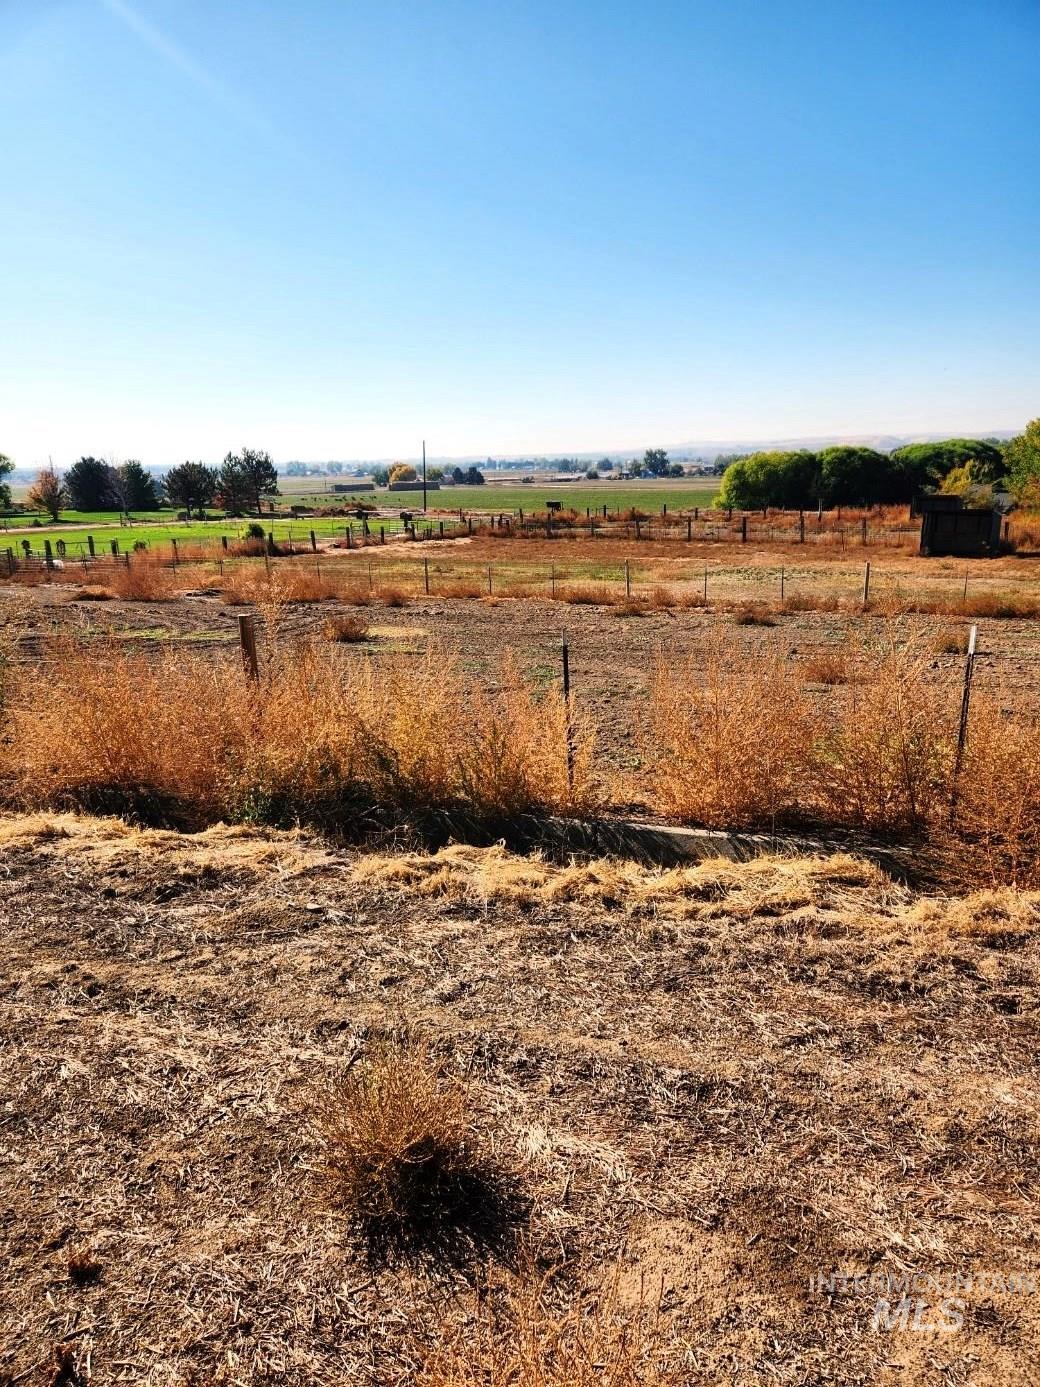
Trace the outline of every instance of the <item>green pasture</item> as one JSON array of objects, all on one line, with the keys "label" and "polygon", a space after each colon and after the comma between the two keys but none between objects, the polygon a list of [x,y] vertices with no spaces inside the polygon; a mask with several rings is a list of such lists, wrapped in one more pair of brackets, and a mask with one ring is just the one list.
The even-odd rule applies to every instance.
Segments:
[{"label": "green pasture", "polygon": [[[489,511],[507,513],[520,509],[526,512],[543,511],[547,500],[560,501],[566,509],[575,509],[582,515],[587,508],[627,509],[633,507],[658,515],[664,503],[672,511],[696,506],[707,507],[718,490],[717,478],[653,482],[613,483],[577,482],[573,484],[520,484],[449,487],[427,492],[429,510]],[[374,500],[380,507],[421,508],[423,490],[394,492],[378,491],[360,499]]]},{"label": "green pasture", "polygon": [[[65,542],[67,557],[79,558],[88,553],[87,535],[93,536],[97,555],[108,553],[113,540],[117,541],[121,553],[132,549],[139,540],[150,548],[169,548],[172,539],[181,544],[219,545],[222,535],[233,541],[243,538],[251,521],[247,519],[183,522],[135,522],[125,526],[87,522],[82,528],[65,523],[0,533],[0,553],[11,547],[18,556],[22,551],[22,540],[29,540],[32,554],[42,554],[45,540]],[[306,546],[311,529],[321,539],[343,536],[348,524],[352,524],[353,534],[358,535],[360,522],[340,517],[309,517],[293,520],[264,518],[262,523],[266,532],[272,532],[277,542],[293,541],[295,545]],[[376,530],[381,524],[389,534],[401,529],[401,521],[396,518],[370,521]]]}]

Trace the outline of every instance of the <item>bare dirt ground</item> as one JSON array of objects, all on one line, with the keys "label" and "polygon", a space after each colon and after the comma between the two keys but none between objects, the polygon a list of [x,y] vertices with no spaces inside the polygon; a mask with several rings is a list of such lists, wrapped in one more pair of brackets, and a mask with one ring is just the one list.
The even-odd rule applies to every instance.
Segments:
[{"label": "bare dirt ground", "polygon": [[[218,828],[193,837],[130,830],[118,823],[44,815],[0,821],[0,893],[5,930],[0,979],[0,1379],[5,1383],[403,1383],[416,1381],[427,1350],[446,1326],[471,1324],[484,1281],[532,1279],[552,1267],[563,1300],[615,1280],[628,1303],[662,1290],[661,1339],[686,1382],[1014,1384],[1036,1382],[1040,1299],[1006,1277],[1039,1273],[1038,897],[1003,893],[958,900],[917,898],[853,859],[715,864],[672,874],[607,863],[555,868],[490,849],[450,848],[435,858],[341,854],[306,836]],[[315,1094],[376,1039],[405,1026],[429,1038],[451,1068],[469,1077],[489,1140],[524,1190],[526,1214],[517,1239],[473,1263],[372,1262],[327,1188],[310,1119]],[[963,1326],[944,1333],[926,1282],[904,1327],[872,1329],[876,1294],[811,1289],[821,1272],[975,1276],[961,1295]],[[1003,1292],[980,1284],[983,1273],[1005,1277]]]}]

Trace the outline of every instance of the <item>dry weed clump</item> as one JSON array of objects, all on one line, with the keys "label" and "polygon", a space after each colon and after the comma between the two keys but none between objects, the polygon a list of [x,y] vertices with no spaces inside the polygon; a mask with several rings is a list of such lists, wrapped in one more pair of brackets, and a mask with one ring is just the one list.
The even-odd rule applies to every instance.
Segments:
[{"label": "dry weed clump", "polygon": [[110,601],[114,599],[115,594],[107,588],[99,585],[87,585],[79,588],[73,595],[72,601],[94,602]]},{"label": "dry weed clump", "polygon": [[651,610],[650,604],[646,599],[633,596],[624,599],[613,606],[612,611],[613,615],[620,618],[631,617],[641,617],[649,614]]},{"label": "dry weed clump", "polygon": [[322,631],[325,639],[333,642],[344,643],[360,643],[369,638],[370,629],[366,621],[356,616],[341,616],[331,618],[325,622]]},{"label": "dry weed clump", "polygon": [[251,563],[234,566],[224,576],[222,584],[226,603],[230,605],[259,604],[272,601],[280,604],[297,602],[308,603],[328,601],[339,596],[336,585],[320,572],[312,568],[295,565],[273,566],[269,572],[266,566]]},{"label": "dry weed clump", "polygon": [[702,681],[691,661],[672,669],[660,664],[653,680],[647,745],[648,781],[663,807],[684,821],[712,827],[767,827],[778,821],[808,821],[883,832],[920,830],[941,820],[949,799],[956,723],[951,705],[952,689],[926,680],[924,656],[914,647],[865,652],[862,665],[871,669],[871,678],[820,704],[812,702],[778,651],[750,663],[716,636]]},{"label": "dry weed clump", "polygon": [[685,1387],[690,1382],[689,1369],[683,1367],[678,1345],[669,1342],[659,1303],[624,1304],[616,1275],[600,1296],[560,1307],[553,1304],[545,1281],[516,1292],[503,1307],[483,1309],[475,1324],[466,1324],[443,1338],[418,1374],[418,1387]]},{"label": "dry weed clump", "polygon": [[770,627],[776,625],[776,620],[769,606],[762,602],[747,602],[737,606],[734,613],[734,621],[736,625]]},{"label": "dry weed clump", "polygon": [[163,602],[174,600],[178,593],[179,585],[176,573],[170,568],[161,566],[157,561],[138,557],[125,566],[117,566],[106,576],[104,586],[113,598],[128,601]]},{"label": "dry weed clump", "polygon": [[845,651],[833,648],[820,647],[812,652],[800,662],[800,672],[807,682],[831,686],[846,684],[857,678],[857,671],[850,662]]},{"label": "dry weed clump", "polygon": [[573,605],[613,605],[619,600],[618,595],[607,583],[585,582],[557,583],[557,600]]},{"label": "dry weed clump", "polygon": [[71,1248],[66,1259],[69,1278],[76,1286],[83,1287],[94,1283],[100,1276],[102,1267],[91,1246],[86,1244]]},{"label": "dry weed clump", "polygon": [[408,599],[404,592],[398,588],[390,585],[380,585],[376,591],[377,600],[388,608],[402,608],[407,605]]},{"label": "dry weed clump", "polygon": [[509,1198],[506,1181],[496,1169],[476,1119],[467,1087],[458,1077],[449,1076],[425,1046],[411,1042],[382,1045],[327,1088],[316,1102],[316,1128],[332,1199],[362,1231],[371,1250],[379,1252],[424,1251],[455,1258],[496,1246],[519,1217],[515,1197]]},{"label": "dry weed clump", "polygon": [[418,827],[438,813],[462,824],[498,822],[523,811],[581,810],[593,804],[590,733],[579,724],[572,732],[574,784],[567,784],[567,713],[559,693],[537,696],[507,661],[494,696],[463,675],[456,660],[440,651],[344,666],[327,647],[314,643],[283,649],[270,641],[258,686],[248,684],[236,660],[217,662],[201,653],[172,651],[153,657],[94,642],[88,647],[69,641],[55,648],[45,681],[23,666],[11,671],[10,730],[19,754],[7,763],[3,789],[17,803],[128,813],[152,823],[197,824],[218,821],[318,824],[339,834],[358,835],[377,823],[409,821]]},{"label": "dry weed clump", "polygon": [[1040,887],[1040,725],[1023,710],[1009,718],[991,694],[981,694],[973,702],[965,760],[950,813],[947,852],[948,873],[971,887],[981,879],[996,887],[1008,885],[1023,887]]},{"label": "dry weed clump", "polygon": [[792,679],[783,658],[771,652],[751,665],[717,633],[709,646],[703,680],[692,658],[670,667],[659,661],[651,681],[646,749],[653,792],[662,809],[682,821],[729,829],[767,824],[790,813],[796,803],[806,769],[806,749],[811,745],[814,714],[807,695]]},{"label": "dry weed clump", "polygon": [[948,626],[943,628],[936,633],[931,642],[931,649],[934,654],[962,655],[967,653],[969,638],[969,628],[965,626]]}]

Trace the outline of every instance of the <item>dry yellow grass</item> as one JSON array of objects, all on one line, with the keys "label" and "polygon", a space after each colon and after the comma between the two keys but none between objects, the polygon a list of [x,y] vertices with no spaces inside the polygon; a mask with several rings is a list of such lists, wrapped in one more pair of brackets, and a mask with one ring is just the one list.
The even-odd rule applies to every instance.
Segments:
[{"label": "dry yellow grass", "polygon": [[355,836],[380,823],[437,813],[490,821],[528,810],[588,807],[593,801],[590,737],[579,727],[574,733],[574,786],[568,786],[566,716],[562,699],[555,690],[537,697],[506,661],[498,693],[492,697],[463,675],[456,660],[443,651],[343,666],[328,647],[308,643],[292,649],[270,641],[259,685],[249,686],[236,659],[216,662],[202,654],[168,653],[152,658],[112,647],[87,649],[70,642],[58,648],[43,684],[28,667],[11,671],[11,731],[19,751],[2,778],[4,792],[26,804],[66,804],[135,814],[153,822],[204,823],[221,819],[320,823],[332,831]]},{"label": "dry yellow grass", "polygon": [[412,1039],[381,1043],[321,1091],[315,1103],[315,1122],[331,1200],[359,1227],[372,1251],[381,1254],[424,1252],[449,1257],[467,1256],[507,1232],[506,1203],[500,1190],[501,1180],[482,1137],[467,1087],[458,1075],[449,1075],[425,1043]]},{"label": "dry yellow grass", "polygon": [[[471,847],[381,860],[335,850],[314,834],[217,827],[190,836],[62,815],[0,820],[8,924],[0,974],[5,999],[2,1199],[19,1216],[0,1221],[0,1257],[7,1269],[0,1374],[20,1384],[53,1380],[56,1344],[69,1371],[98,1382],[110,1369],[134,1387],[407,1382],[430,1387],[685,1387],[689,1381],[728,1381],[750,1350],[764,1380],[799,1387],[808,1371],[838,1387],[927,1387],[970,1362],[972,1387],[1027,1384],[1038,1327],[1036,1295],[968,1298],[963,1329],[954,1335],[875,1334],[872,1299],[811,1292],[816,1274],[865,1269],[946,1277],[957,1271],[1038,1274],[1036,993],[1040,962],[1040,896],[1002,889],[962,900],[919,896],[855,857],[715,862],[673,872],[608,861],[559,865]],[[520,1244],[481,1242],[461,1274],[421,1237],[422,1258],[384,1263],[330,1170],[312,1095],[339,1094],[404,1033],[431,1036],[437,1060],[414,1082],[391,1063],[392,1102],[368,1092],[350,1150],[408,1152],[411,1133],[477,1133],[499,1166],[520,1171],[528,1201]],[[523,872],[535,886],[529,903],[513,894]],[[464,1075],[465,1102],[444,1098]]]},{"label": "dry yellow grass", "polygon": [[717,632],[710,647],[703,679],[692,659],[669,664],[659,661],[652,676],[644,752],[654,795],[664,812],[681,820],[711,827],[738,828],[754,824],[766,824],[788,811],[803,781],[813,729],[812,707],[799,685],[795,684],[782,657],[774,651],[756,659],[752,668]]},{"label": "dry yellow grass", "polygon": [[327,640],[340,643],[355,643],[362,642],[370,636],[370,629],[366,621],[359,617],[353,616],[341,616],[332,618],[325,622],[322,628],[322,633]]},{"label": "dry yellow grass", "polygon": [[551,1302],[546,1284],[536,1284],[513,1293],[501,1307],[485,1306],[474,1324],[468,1324],[443,1339],[424,1364],[418,1376],[417,1387],[689,1387],[689,1369],[680,1361],[676,1345],[670,1345],[658,1304],[625,1305],[615,1276],[595,1298],[569,1305]]}]

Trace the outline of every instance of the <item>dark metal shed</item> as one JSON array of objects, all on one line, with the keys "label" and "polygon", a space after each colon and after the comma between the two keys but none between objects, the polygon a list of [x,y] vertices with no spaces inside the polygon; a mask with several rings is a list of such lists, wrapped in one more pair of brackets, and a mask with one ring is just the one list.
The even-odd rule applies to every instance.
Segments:
[{"label": "dark metal shed", "polygon": [[1002,516],[999,510],[992,508],[966,508],[961,498],[956,496],[937,495],[921,497],[915,507],[921,517],[922,523],[919,553],[923,556],[994,557],[999,552]]}]

